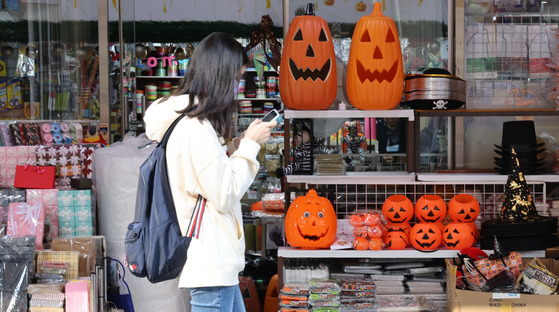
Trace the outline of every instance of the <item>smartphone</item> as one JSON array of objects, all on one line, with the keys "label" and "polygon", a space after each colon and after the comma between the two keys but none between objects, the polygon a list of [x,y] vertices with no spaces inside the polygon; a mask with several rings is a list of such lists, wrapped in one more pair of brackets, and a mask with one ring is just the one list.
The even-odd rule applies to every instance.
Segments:
[{"label": "smartphone", "polygon": [[272,109],[269,113],[265,115],[262,119],[263,122],[271,122],[278,119],[280,117],[280,113],[275,109]]}]

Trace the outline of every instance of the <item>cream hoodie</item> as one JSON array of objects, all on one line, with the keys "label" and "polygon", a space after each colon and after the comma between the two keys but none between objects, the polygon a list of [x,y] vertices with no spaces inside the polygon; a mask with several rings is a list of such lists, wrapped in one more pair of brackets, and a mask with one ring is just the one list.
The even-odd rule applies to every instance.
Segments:
[{"label": "cream hoodie", "polygon": [[[202,195],[207,201],[198,239],[192,239],[188,252],[187,261],[179,278],[179,287],[184,288],[238,285],[238,273],[244,269],[245,260],[244,256],[245,248],[242,214],[240,200],[253,181],[259,168],[259,164],[256,158],[261,146],[255,141],[243,139],[235,153],[228,158],[223,138],[219,137],[209,122],[185,117],[178,123],[169,139],[166,151],[170,184],[181,230],[185,234],[198,194]],[[185,108],[189,100],[187,95],[173,96],[164,102],[156,101],[146,110],[144,118],[148,138],[160,141],[169,126],[179,116],[175,111]]]}]

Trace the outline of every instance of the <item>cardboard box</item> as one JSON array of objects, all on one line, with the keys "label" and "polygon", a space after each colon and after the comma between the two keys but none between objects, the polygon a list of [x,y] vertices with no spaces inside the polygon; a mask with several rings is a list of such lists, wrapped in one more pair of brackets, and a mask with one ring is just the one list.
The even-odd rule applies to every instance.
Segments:
[{"label": "cardboard box", "polygon": [[[559,295],[539,295],[498,293],[484,292],[456,289],[456,275],[457,267],[453,265],[447,259],[447,278],[446,282],[447,288],[447,311],[456,312],[501,312],[505,311],[510,312],[544,312],[559,311]],[[559,274],[559,261],[548,258],[540,258],[541,261],[552,273]],[[523,264],[530,262],[532,258],[523,259]]]}]

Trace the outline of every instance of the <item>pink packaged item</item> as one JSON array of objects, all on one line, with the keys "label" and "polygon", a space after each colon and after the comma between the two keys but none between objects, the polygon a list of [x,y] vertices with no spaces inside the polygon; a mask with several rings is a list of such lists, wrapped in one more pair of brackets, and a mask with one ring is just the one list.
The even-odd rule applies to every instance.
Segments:
[{"label": "pink packaged item", "polygon": [[7,235],[10,236],[36,236],[36,249],[43,249],[43,240],[44,230],[45,212],[42,203],[28,203],[18,202],[9,204],[8,216]]},{"label": "pink packaged item", "polygon": [[65,287],[66,301],[66,312],[90,312],[90,282],[87,280],[77,280],[66,283]]},{"label": "pink packaged item", "polygon": [[58,237],[58,228],[59,220],[58,213],[58,189],[26,189],[26,202],[29,203],[39,202],[43,204],[45,211],[45,219],[50,222],[50,237]]}]

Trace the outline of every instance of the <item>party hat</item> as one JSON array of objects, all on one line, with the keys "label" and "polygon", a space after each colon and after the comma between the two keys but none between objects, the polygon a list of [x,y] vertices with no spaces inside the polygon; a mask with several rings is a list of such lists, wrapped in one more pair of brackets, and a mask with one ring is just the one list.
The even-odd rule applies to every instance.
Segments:
[{"label": "party hat", "polygon": [[538,218],[538,214],[536,210],[534,202],[531,195],[526,181],[522,172],[519,168],[519,163],[514,147],[512,150],[508,175],[507,183],[505,187],[505,197],[501,213],[501,219],[512,221],[532,220]]}]

